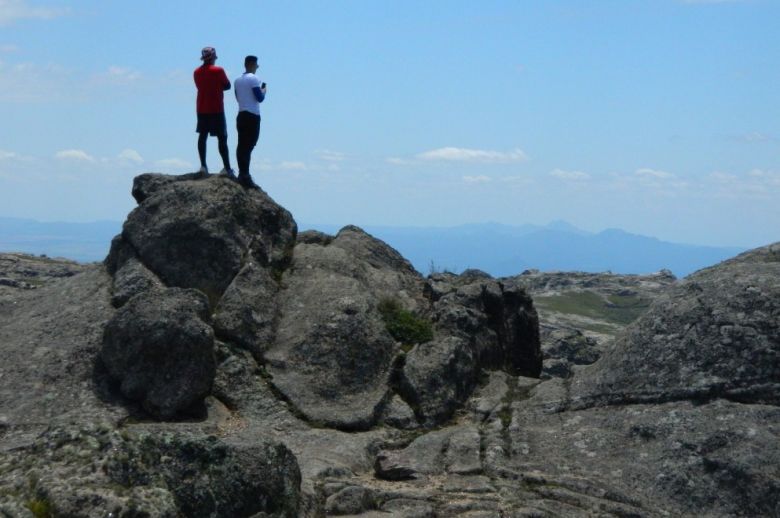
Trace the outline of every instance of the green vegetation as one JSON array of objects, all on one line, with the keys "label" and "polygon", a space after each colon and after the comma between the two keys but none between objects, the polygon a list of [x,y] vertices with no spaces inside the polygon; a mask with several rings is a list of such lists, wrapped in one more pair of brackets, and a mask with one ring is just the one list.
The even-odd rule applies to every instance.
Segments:
[{"label": "green vegetation", "polygon": [[27,502],[27,507],[32,513],[36,518],[50,518],[54,516],[53,508],[49,501],[44,499],[34,499]]},{"label": "green vegetation", "polygon": [[651,301],[636,295],[610,295],[604,296],[594,292],[587,291],[569,291],[553,296],[539,296],[534,298],[535,304],[542,310],[554,311],[559,313],[579,315],[620,325],[626,325],[632,322],[647,310]]},{"label": "green vegetation", "polygon": [[433,339],[433,331],[432,324],[427,320],[417,316],[413,313],[403,308],[397,300],[386,298],[380,301],[378,309],[384,321],[388,331],[394,339],[402,343],[406,351],[410,350],[413,345],[421,343],[427,342]]}]

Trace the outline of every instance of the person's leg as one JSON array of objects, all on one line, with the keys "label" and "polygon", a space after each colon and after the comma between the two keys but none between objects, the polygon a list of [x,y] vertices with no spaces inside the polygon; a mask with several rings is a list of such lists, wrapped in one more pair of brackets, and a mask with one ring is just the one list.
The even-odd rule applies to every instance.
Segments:
[{"label": "person's leg", "polygon": [[227,172],[231,170],[230,164],[229,153],[227,142],[227,132],[218,135],[218,149],[222,159],[224,168]]},{"label": "person's leg", "polygon": [[241,176],[249,174],[249,155],[251,150],[248,146],[248,138],[245,112],[241,111],[238,115],[236,121],[238,140],[236,151],[236,156],[239,174]]},{"label": "person's leg", "polygon": [[249,175],[249,167],[251,159],[251,154],[257,143],[259,138],[260,128],[260,117],[253,114],[252,113],[248,119],[247,137],[246,135],[247,140],[246,147],[247,145],[246,158],[246,171]]},{"label": "person's leg", "polygon": [[208,132],[203,132],[199,133],[198,144],[197,143],[200,161],[202,168],[207,168],[206,163],[206,153]]}]

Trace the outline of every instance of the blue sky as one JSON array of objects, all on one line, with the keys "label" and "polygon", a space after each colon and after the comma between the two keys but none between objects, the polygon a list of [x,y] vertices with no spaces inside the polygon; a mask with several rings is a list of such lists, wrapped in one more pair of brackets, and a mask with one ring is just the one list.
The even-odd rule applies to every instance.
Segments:
[{"label": "blue sky", "polygon": [[[0,216],[70,221],[122,220],[135,204],[129,193],[133,176],[143,172],[185,173],[197,169],[193,72],[202,46],[213,45],[231,79],[241,74],[244,54],[260,56],[259,76],[269,84],[260,142],[253,155],[253,177],[300,221],[331,224],[439,226],[492,221],[508,224],[544,223],[561,218],[592,232],[613,226],[667,240],[700,244],[754,246],[780,240],[780,2],[775,0],[409,1],[260,2],[235,0],[225,4],[198,1],[132,2],[31,0],[0,0],[0,212]],[[230,148],[234,154],[236,105],[231,92],[226,96]],[[213,172],[221,168],[214,138],[209,141],[209,165]]]}]

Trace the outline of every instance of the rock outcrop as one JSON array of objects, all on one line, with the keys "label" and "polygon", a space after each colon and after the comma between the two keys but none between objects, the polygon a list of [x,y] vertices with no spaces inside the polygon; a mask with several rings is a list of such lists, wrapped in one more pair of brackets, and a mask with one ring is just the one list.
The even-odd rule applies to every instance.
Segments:
[{"label": "rock outcrop", "polygon": [[572,385],[573,404],[578,407],[633,403],[685,400],[705,402],[719,398],[754,404],[780,405],[780,253],[780,247],[772,246],[743,254],[718,266],[696,272],[661,297],[645,315],[622,334],[602,360],[588,371],[588,376]]},{"label": "rock outcrop", "polygon": [[[41,277],[36,287],[6,285],[0,301],[0,516],[223,516],[227,517],[416,516],[772,516],[780,514],[779,409],[780,244],[756,250],[677,282],[667,275],[620,277],[532,273],[498,280],[476,270],[420,276],[393,248],[352,226],[334,235],[298,231],[291,215],[260,190],[246,190],[223,177],[141,175],[133,186],[138,204],[103,264],[61,268],[74,275]],[[553,311],[580,301],[579,314]],[[542,307],[542,333],[531,292]],[[56,260],[40,271],[57,272]]]}]

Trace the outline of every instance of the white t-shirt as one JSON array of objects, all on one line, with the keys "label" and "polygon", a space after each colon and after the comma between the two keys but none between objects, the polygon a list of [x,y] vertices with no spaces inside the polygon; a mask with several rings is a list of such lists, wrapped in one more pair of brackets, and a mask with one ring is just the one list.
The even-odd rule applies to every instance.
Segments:
[{"label": "white t-shirt", "polygon": [[254,94],[253,88],[261,86],[261,81],[254,73],[245,73],[234,81],[234,91],[239,107],[239,111],[247,111],[260,116],[260,104]]}]

